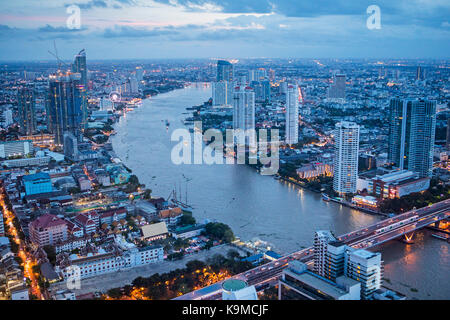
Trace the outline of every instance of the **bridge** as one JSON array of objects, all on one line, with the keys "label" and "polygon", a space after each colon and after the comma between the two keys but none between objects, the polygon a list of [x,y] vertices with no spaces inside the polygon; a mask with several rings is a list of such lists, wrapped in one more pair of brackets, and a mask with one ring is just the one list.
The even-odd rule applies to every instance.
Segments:
[{"label": "bridge", "polygon": [[[450,199],[416,210],[412,210],[394,217],[383,220],[361,229],[337,237],[337,239],[354,248],[363,249],[367,249],[397,238],[404,236],[411,237],[414,231],[418,230],[427,226],[445,219],[450,218]],[[307,263],[311,263],[313,259],[313,247],[309,247],[282,257],[276,260],[254,268],[243,273],[233,276],[232,278],[244,280],[250,285],[255,285],[256,290],[259,291],[276,284],[283,270],[288,266],[288,261],[297,260]],[[221,298],[223,280],[214,284],[183,295],[176,298],[173,300],[213,300]]]}]

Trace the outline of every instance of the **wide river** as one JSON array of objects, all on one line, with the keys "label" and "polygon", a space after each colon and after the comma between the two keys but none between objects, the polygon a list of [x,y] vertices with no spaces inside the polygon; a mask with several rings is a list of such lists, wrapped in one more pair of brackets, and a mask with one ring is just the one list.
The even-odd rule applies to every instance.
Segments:
[{"label": "wide river", "polygon": [[[140,108],[126,114],[115,126],[117,133],[112,139],[113,147],[118,157],[138,176],[140,181],[153,190],[153,194],[167,198],[175,188],[180,199],[180,187],[183,202],[187,198],[188,203],[194,207],[194,217],[201,222],[206,219],[219,221],[228,224],[237,236],[244,240],[253,240],[258,239],[268,242],[272,249],[282,254],[292,252],[312,245],[314,232],[320,229],[331,230],[338,235],[372,224],[381,218],[341,206],[337,204],[324,202],[319,194],[307,191],[288,183],[278,181],[268,176],[263,176],[246,165],[193,165],[175,165],[171,159],[171,150],[179,141],[171,141],[172,131],[178,128],[185,128],[181,121],[186,117],[186,108],[203,103],[212,96],[209,87],[201,85],[194,85],[187,88],[174,91],[145,100]],[[409,296],[424,299],[450,299],[450,272],[449,245],[443,241],[431,237],[427,230],[417,234],[415,245],[406,245],[395,240],[376,249],[382,253],[385,264],[385,278],[389,279],[391,287]],[[166,120],[170,121],[170,126],[166,128]]]}]

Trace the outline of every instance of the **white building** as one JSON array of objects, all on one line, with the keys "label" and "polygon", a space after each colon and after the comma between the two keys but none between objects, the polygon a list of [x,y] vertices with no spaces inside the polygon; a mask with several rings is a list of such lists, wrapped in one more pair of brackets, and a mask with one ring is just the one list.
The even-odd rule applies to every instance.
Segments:
[{"label": "white building", "polygon": [[256,147],[255,117],[255,93],[251,87],[245,87],[241,86],[235,88],[234,94],[233,113],[233,128],[237,137],[237,144],[242,145],[244,144],[252,147]]},{"label": "white building", "polygon": [[355,250],[349,249],[347,256],[346,255],[345,272],[346,276],[355,280],[361,283],[361,299],[367,299],[371,298],[375,291],[381,288],[383,273],[381,255],[380,253],[374,253],[363,249]]},{"label": "white building", "polygon": [[55,267],[55,271],[62,274],[63,278],[66,279],[74,272],[73,266],[79,267],[79,270],[81,279],[87,278],[113,272],[117,272],[123,270],[127,270],[131,268],[148,264],[164,260],[164,252],[162,247],[158,246],[148,246],[143,248],[132,247],[131,249],[123,251],[106,252],[105,250],[101,249],[95,254],[90,253],[86,256],[81,256],[74,254],[68,255]]},{"label": "white building", "polygon": [[16,141],[5,141],[1,143],[0,144],[0,158],[5,158],[19,156],[25,156],[33,153],[33,145],[31,140],[18,140]]},{"label": "white building", "polygon": [[286,130],[286,144],[294,144],[298,143],[298,134],[299,136],[298,129],[299,118],[298,91],[298,86],[296,85],[294,86],[290,85],[287,90],[286,97],[286,122],[285,126]]},{"label": "white building", "polygon": [[246,282],[241,280],[235,279],[229,279],[224,281],[222,285],[222,300],[259,300],[254,286],[248,286]]},{"label": "white building", "polygon": [[330,231],[326,230],[320,230],[316,231],[314,241],[314,267],[313,269],[316,274],[323,276],[325,276],[326,272],[327,252],[328,248],[328,243],[336,240],[334,236]]},{"label": "white building", "polygon": [[357,188],[358,166],[359,140],[359,127],[356,123],[344,121],[336,124],[335,135],[335,147],[334,170],[334,174],[333,187],[336,192],[341,193],[356,193]]},{"label": "white building", "polygon": [[221,81],[212,83],[212,92],[213,106],[229,106],[233,105],[233,92],[234,84],[224,80]]}]

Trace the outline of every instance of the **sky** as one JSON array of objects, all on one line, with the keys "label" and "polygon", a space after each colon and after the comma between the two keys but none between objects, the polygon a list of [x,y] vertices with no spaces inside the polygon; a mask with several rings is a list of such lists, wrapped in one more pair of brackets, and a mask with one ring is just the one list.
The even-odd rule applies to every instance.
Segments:
[{"label": "sky", "polygon": [[[53,51],[55,40],[60,58],[69,60],[84,47],[89,59],[219,58],[421,58],[448,59],[450,50],[450,1],[446,0],[72,0],[1,0],[0,5],[0,61],[32,60],[50,60],[54,58],[47,51]],[[371,5],[378,6],[380,15],[374,19],[372,10],[366,12]],[[379,21],[379,28],[373,28],[374,24]]]}]

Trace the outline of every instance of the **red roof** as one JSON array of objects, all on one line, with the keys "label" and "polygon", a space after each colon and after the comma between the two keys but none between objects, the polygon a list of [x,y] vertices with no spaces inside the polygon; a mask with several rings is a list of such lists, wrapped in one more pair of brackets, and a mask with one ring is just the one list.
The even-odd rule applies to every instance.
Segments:
[{"label": "red roof", "polygon": [[82,214],[79,214],[79,215],[75,217],[75,221],[84,226],[95,224],[95,222],[93,220]]},{"label": "red roof", "polygon": [[36,229],[43,228],[50,228],[62,225],[67,225],[66,221],[54,215],[49,214],[45,214],[35,220],[31,223],[31,226]]}]

